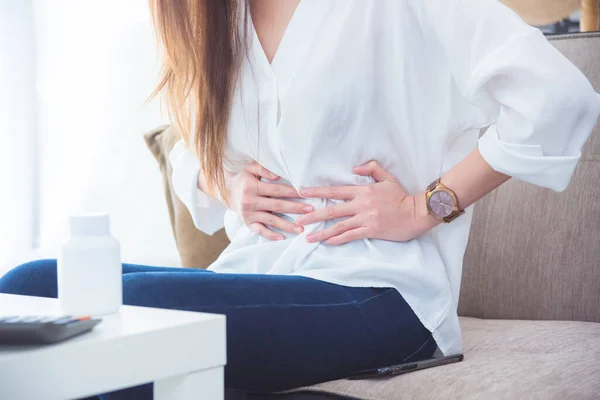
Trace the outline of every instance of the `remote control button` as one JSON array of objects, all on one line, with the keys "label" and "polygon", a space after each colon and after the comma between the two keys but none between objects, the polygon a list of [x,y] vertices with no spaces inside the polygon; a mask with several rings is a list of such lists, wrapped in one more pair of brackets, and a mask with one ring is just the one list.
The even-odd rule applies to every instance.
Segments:
[{"label": "remote control button", "polygon": [[22,318],[21,316],[14,316],[9,318],[8,318],[3,321],[3,323],[19,323]]},{"label": "remote control button", "polygon": [[48,323],[54,321],[59,318],[63,318],[62,317],[54,316],[43,316],[45,317],[41,317],[39,321],[41,323]]},{"label": "remote control button", "polygon": [[83,316],[76,318],[81,321],[89,320],[92,318],[89,316]]},{"label": "remote control button", "polygon": [[20,323],[31,323],[38,322],[40,318],[39,316],[25,316],[27,317],[23,317],[20,321]]},{"label": "remote control button", "polygon": [[50,323],[57,324],[67,324],[74,321],[76,321],[78,320],[70,316],[64,316],[53,321]]}]

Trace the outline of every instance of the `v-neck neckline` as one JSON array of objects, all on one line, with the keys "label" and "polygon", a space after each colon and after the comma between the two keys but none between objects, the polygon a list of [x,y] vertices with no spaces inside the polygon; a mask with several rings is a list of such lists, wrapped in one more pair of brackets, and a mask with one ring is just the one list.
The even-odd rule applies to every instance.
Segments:
[{"label": "v-neck neckline", "polygon": [[317,31],[324,26],[322,22],[330,8],[331,0],[301,0],[297,6],[284,32],[272,61],[269,61],[256,31],[250,12],[250,25],[252,45],[255,61],[270,78],[276,79],[281,90],[286,90],[298,67],[307,56],[317,36]]},{"label": "v-neck neckline", "polygon": [[252,12],[249,13],[252,31],[254,37],[253,40],[259,43],[260,51],[262,57],[271,68],[275,63],[281,48],[285,45],[286,37],[289,36],[289,32],[294,22],[297,18],[298,12],[305,0],[300,0],[296,6],[286,26],[273,55],[273,58],[270,62],[264,47],[261,42],[252,16]]}]

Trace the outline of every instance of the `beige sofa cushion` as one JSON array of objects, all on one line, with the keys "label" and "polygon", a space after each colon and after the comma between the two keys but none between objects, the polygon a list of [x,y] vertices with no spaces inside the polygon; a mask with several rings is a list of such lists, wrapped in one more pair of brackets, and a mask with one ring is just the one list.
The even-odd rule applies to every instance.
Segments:
[{"label": "beige sofa cushion", "polygon": [[558,399],[599,399],[600,389],[600,324],[587,322],[486,320],[461,317],[463,332],[465,361],[386,379],[353,381],[341,380],[316,385],[299,390],[335,394],[367,400],[438,399]]},{"label": "beige sofa cushion", "polygon": [[[593,321],[600,322],[600,125],[597,125],[584,149],[582,158],[566,192],[558,193],[514,180],[508,182],[477,203],[468,247],[464,262],[459,314],[484,318],[546,319]],[[600,92],[600,33],[554,37],[551,42],[587,75],[596,90]]]},{"label": "beige sofa cushion", "polygon": [[581,0],[500,0],[506,5],[511,8],[516,12],[529,24],[538,26],[546,25],[563,20],[573,13],[581,8]]},{"label": "beige sofa cushion", "polygon": [[163,126],[144,135],[146,143],[158,162],[162,173],[170,219],[177,246],[181,259],[181,265],[190,268],[207,268],[220,254],[229,243],[229,241],[223,229],[211,236],[203,233],[195,228],[190,213],[184,204],[178,199],[173,190],[171,184],[172,169],[168,159],[168,154],[179,139],[175,131],[167,126]]}]

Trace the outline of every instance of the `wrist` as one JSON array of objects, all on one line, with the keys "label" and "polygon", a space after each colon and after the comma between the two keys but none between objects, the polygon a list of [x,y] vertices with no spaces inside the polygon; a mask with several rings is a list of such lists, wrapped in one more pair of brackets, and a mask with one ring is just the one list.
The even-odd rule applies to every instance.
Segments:
[{"label": "wrist", "polygon": [[413,195],[415,207],[415,219],[419,226],[423,227],[423,231],[426,232],[440,224],[442,221],[430,214],[426,202],[426,190],[417,195]]}]

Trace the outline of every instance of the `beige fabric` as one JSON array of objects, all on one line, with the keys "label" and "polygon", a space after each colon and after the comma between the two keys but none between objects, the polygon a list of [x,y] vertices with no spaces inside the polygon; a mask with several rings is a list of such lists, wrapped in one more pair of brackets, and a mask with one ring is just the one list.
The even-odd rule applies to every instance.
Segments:
[{"label": "beige fabric", "polygon": [[[460,315],[489,318],[542,319],[575,320],[600,322],[600,200],[600,125],[598,125],[584,149],[582,159],[568,189],[561,194],[513,180],[510,181],[477,203],[469,244],[465,258],[459,311]],[[552,43],[577,65],[593,83],[596,91],[600,91],[600,34],[584,34],[553,38]]]},{"label": "beige fabric", "polygon": [[367,380],[355,381],[341,380],[313,386],[302,390],[331,393],[367,400],[445,399],[599,399],[600,389],[600,323],[555,321],[523,321],[485,320],[462,317],[461,322],[463,329],[465,360],[460,363],[439,367],[381,380]]},{"label": "beige fabric", "polygon": [[174,130],[165,126],[145,134],[145,141],[159,163],[165,187],[165,194],[172,226],[181,260],[182,266],[192,268],[206,268],[216,259],[229,242],[223,229],[211,236],[197,230],[186,207],[177,197],[173,191],[171,185],[172,168],[168,160],[168,154],[179,138]]},{"label": "beige fabric", "polygon": [[544,25],[559,21],[567,17],[575,11],[581,8],[581,0],[500,0],[505,4],[516,12],[528,23],[534,25]]}]

